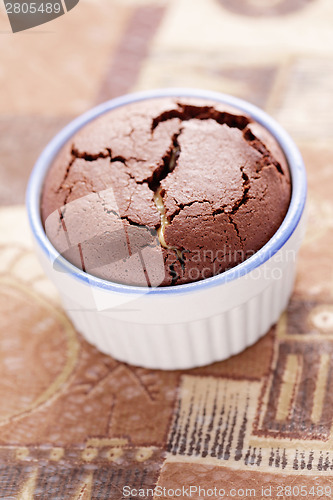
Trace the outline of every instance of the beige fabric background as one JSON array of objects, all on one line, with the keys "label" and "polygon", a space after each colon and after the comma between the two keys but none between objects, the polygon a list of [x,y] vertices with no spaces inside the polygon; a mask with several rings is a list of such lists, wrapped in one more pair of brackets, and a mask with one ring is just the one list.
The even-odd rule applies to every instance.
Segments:
[{"label": "beige fabric background", "polygon": [[[122,499],[122,486],[170,488],[193,485],[226,488],[255,488],[255,498],[277,498],[278,486],[305,486],[308,498],[320,498],[323,486],[333,486],[333,367],[333,203],[332,199],[333,135],[333,0],[82,0],[74,10],[50,23],[13,36],[2,3],[0,7],[0,430],[0,498],[5,499]],[[125,365],[97,352],[76,332],[62,310],[55,290],[44,276],[33,253],[23,204],[27,179],[36,158],[51,137],[72,118],[97,103],[129,91],[167,86],[186,86],[207,88],[241,96],[269,111],[292,134],[304,154],[309,180],[309,220],[307,236],[301,251],[295,291],[287,311],[264,338],[243,353],[224,362],[185,372],[150,371]],[[280,498],[299,498],[296,489],[282,491]],[[271,485],[272,496],[261,493]],[[240,491],[232,498],[247,498]]]}]

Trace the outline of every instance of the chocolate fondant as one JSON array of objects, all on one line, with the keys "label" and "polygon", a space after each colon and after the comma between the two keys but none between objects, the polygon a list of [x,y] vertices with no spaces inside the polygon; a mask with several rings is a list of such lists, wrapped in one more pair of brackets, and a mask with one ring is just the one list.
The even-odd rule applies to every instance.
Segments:
[{"label": "chocolate fondant", "polygon": [[41,214],[48,236],[55,247],[71,262],[85,271],[110,281],[142,286],[157,286],[178,285],[210,277],[238,264],[259,250],[273,235],[282,223],[289,205],[291,192],[289,170],[282,152],[273,138],[265,129],[237,110],[221,104],[204,100],[160,98],[147,100],[121,107],[109,112],[81,129],[65,146],[53,163],[46,177],[41,202]]}]

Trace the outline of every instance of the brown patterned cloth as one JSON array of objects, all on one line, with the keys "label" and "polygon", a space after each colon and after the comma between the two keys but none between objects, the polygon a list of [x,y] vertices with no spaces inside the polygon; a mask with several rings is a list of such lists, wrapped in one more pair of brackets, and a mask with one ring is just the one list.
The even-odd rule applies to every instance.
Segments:
[{"label": "brown patterned cloth", "polygon": [[[9,32],[8,18],[0,11],[0,152],[0,310],[0,498],[5,499],[123,499],[123,487],[151,489],[156,485],[170,489],[193,486],[222,489],[234,498],[310,498],[332,497],[327,487],[333,487],[333,266],[332,138],[333,134],[333,3],[329,0],[179,0],[172,2],[157,0],[98,0],[82,0],[74,10],[47,25],[14,35]],[[117,362],[87,344],[65,316],[52,284],[45,278],[32,251],[23,202],[26,183],[34,161],[47,141],[70,119],[95,104],[128,91],[166,86],[194,86],[232,93],[258,104],[278,119],[296,139],[305,157],[309,181],[309,227],[299,260],[298,276],[292,301],[279,322],[261,341],[241,354],[226,361],[195,370],[171,372],[150,371]],[[171,490],[164,498],[178,498]],[[201,491],[190,498],[205,498]],[[131,498],[152,498],[148,491],[144,496]]]}]

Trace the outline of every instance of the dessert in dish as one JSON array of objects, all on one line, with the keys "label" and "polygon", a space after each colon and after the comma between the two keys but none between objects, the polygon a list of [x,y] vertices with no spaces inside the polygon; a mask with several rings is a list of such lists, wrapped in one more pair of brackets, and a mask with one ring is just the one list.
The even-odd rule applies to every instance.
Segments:
[{"label": "dessert in dish", "polygon": [[245,260],[265,245],[279,228],[287,212],[291,195],[291,186],[289,170],[283,153],[275,140],[265,128],[237,109],[221,103],[193,98],[164,97],[135,102],[112,110],[86,125],[70,139],[57,156],[47,173],[41,197],[41,215],[47,235],[54,246],[68,260],[83,271],[112,282],[142,286],[174,286],[197,281],[222,273]]}]

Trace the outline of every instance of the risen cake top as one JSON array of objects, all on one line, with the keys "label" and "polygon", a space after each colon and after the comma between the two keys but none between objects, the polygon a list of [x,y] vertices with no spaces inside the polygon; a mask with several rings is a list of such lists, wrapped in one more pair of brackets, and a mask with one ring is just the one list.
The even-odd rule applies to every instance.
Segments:
[{"label": "risen cake top", "polygon": [[161,286],[182,284],[210,277],[236,265],[256,252],[271,238],[283,221],[289,205],[291,191],[289,171],[284,157],[276,142],[266,130],[239,111],[221,104],[204,100],[160,98],[143,101],[118,108],[93,121],[78,132],[62,150],[51,167],[46,178],[41,201],[41,212],[47,235],[55,247],[71,262],[85,271],[110,281],[142,286]]}]

